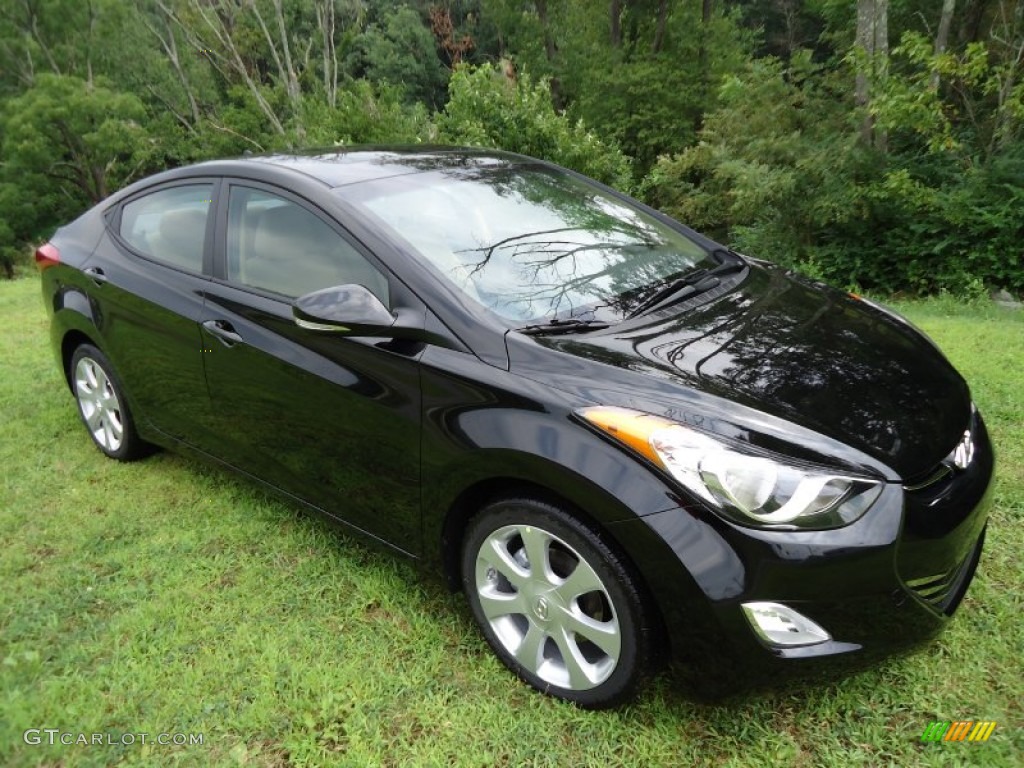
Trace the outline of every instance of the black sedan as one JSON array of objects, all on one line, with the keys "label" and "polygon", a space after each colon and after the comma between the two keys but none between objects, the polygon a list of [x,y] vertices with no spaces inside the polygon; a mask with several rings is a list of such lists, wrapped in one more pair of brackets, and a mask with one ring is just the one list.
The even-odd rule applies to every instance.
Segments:
[{"label": "black sedan", "polygon": [[125,188],[56,233],[36,254],[56,357],[94,443],[109,457],[130,461],[160,445],[218,462],[437,571],[465,594],[484,636],[502,661],[531,686],[588,707],[612,706],[628,698],[656,661],[669,656],[701,665],[722,657],[769,670],[872,655],[933,636],[958,606],[975,572],[987,523],[994,454],[964,379],[920,332],[886,309],[736,253],[615,191],[548,163],[508,153],[418,147],[268,156],[204,163],[159,174]]}]

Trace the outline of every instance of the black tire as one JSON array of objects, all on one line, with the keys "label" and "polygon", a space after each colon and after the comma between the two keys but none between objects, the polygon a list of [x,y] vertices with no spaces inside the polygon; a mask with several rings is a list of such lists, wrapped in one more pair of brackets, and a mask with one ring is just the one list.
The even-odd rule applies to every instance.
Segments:
[{"label": "black tire", "polygon": [[121,461],[134,461],[150,454],[154,448],[139,437],[121,384],[110,362],[102,352],[91,344],[81,344],[73,353],[70,363],[69,377],[80,417],[94,443],[106,456]]},{"label": "black tire", "polygon": [[[566,510],[537,499],[527,497],[498,500],[487,505],[470,523],[464,538],[461,562],[463,586],[475,618],[489,644],[501,660],[523,680],[540,691],[590,709],[611,708],[631,698],[650,669],[654,656],[653,613],[641,584],[629,565],[597,533]],[[527,552],[531,548],[545,563],[537,570]]]}]

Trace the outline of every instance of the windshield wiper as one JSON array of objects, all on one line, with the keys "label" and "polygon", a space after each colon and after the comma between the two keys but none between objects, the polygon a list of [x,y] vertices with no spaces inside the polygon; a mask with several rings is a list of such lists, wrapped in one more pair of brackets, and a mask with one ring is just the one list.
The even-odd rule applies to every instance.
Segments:
[{"label": "windshield wiper", "polygon": [[742,258],[731,251],[724,249],[717,249],[711,254],[718,257],[720,262],[717,266],[710,269],[699,269],[669,282],[657,290],[629,314],[626,319],[630,319],[642,314],[660,309],[693,295],[712,289],[720,284],[719,276],[743,270],[746,265]]},{"label": "windshield wiper", "polygon": [[547,335],[566,334],[584,332],[603,329],[609,327],[609,323],[591,319],[585,320],[577,318],[569,318],[565,319],[555,319],[542,323],[527,325],[514,329],[521,333],[529,335]]}]

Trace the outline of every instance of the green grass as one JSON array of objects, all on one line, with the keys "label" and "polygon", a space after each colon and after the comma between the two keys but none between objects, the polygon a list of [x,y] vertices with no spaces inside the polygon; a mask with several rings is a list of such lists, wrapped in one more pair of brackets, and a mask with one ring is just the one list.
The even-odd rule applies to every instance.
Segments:
[{"label": "green grass", "polygon": [[[671,677],[661,677],[631,706],[614,712],[589,713],[533,693],[506,672],[478,638],[463,601],[420,577],[410,565],[377,553],[225,473],[164,453],[130,466],[106,460],[90,445],[51,356],[37,279],[0,282],[0,353],[2,357],[0,467],[0,764],[7,765],[546,765],[878,766],[1019,765],[1024,761],[1022,556],[1024,539],[1024,315],[938,301],[900,307],[935,338],[969,380],[1000,452],[997,502],[979,575],[950,629],[925,650],[836,681],[746,694],[714,705],[693,701],[677,691]],[[203,733],[202,746],[28,746],[21,736],[28,727],[101,734],[180,732]],[[929,720],[994,719],[1000,723],[986,744],[920,744],[919,737]]]}]

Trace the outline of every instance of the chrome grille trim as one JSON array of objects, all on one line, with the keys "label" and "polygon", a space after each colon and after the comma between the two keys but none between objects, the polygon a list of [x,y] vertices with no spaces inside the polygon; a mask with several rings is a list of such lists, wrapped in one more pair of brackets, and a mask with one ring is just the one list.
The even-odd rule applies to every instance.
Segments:
[{"label": "chrome grille trim", "polygon": [[945,479],[952,474],[952,468],[943,462],[928,476],[924,479],[914,483],[908,483],[903,486],[904,490],[911,492],[922,490],[935,484]]},{"label": "chrome grille trim", "polygon": [[974,407],[972,402],[971,419],[966,430],[962,434],[953,448],[941,462],[927,473],[923,473],[903,484],[904,490],[910,492],[921,491],[946,479],[957,470],[963,471],[967,469],[973,461],[975,452],[973,429],[975,416]]},{"label": "chrome grille trim", "polygon": [[950,615],[961,599],[976,566],[984,539],[984,530],[975,545],[960,562],[945,572],[928,576],[904,580],[904,584],[921,600],[937,610]]}]

